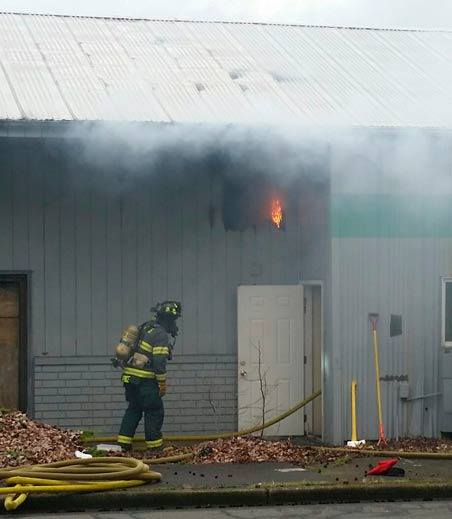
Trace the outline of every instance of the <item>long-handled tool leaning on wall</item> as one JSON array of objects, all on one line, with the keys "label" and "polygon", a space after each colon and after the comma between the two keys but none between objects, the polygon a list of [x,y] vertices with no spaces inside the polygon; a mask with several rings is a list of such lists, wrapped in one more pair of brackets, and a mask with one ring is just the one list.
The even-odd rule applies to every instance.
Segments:
[{"label": "long-handled tool leaning on wall", "polygon": [[379,354],[379,345],[377,329],[378,317],[380,316],[376,313],[370,313],[369,318],[371,325],[374,354],[375,369],[376,379],[376,389],[377,405],[379,428],[379,436],[378,445],[386,445],[387,441],[384,428],[383,419],[382,405],[381,392],[380,375]]}]

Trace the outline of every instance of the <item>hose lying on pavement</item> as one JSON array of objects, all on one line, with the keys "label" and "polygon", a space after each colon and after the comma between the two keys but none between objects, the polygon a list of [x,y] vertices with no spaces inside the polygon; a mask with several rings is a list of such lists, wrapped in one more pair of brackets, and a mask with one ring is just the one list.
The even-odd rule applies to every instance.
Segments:
[{"label": "hose lying on pavement", "polygon": [[356,453],[368,456],[379,457],[395,457],[407,459],[444,460],[452,460],[452,452],[434,452],[436,453],[428,452],[380,450],[365,449],[358,447],[354,448],[336,447],[324,447],[316,446],[313,448],[323,448],[337,452],[342,452],[345,454],[352,454]]},{"label": "hose lying on pavement", "polygon": [[[320,395],[322,391],[318,390],[307,398],[301,401],[288,410],[263,424],[238,431],[206,435],[193,435],[171,436],[164,436],[164,441],[207,441],[221,439],[227,439],[235,437],[247,436],[255,432],[258,432],[271,426],[281,421],[307,405]],[[86,443],[116,442],[116,437],[93,437],[86,439]],[[135,437],[133,442],[144,442],[144,437]]]},{"label": "hose lying on pavement", "polygon": [[[24,502],[29,494],[46,493],[83,492],[103,491],[138,486],[150,481],[160,481],[162,475],[149,469],[149,465],[154,464],[171,463],[188,460],[194,457],[195,453],[191,453],[139,461],[132,458],[99,457],[86,459],[78,459],[39,465],[17,467],[0,470],[0,480],[6,480],[6,484],[12,484],[16,486],[0,487],[0,495],[6,495],[5,506],[6,510],[14,510]],[[322,391],[317,391],[290,409],[264,424],[239,431],[212,435],[193,435],[164,437],[168,441],[204,441],[245,436],[266,429],[289,416],[308,404],[320,395]],[[310,446],[314,448],[331,450],[347,453],[356,453],[374,456],[395,456],[414,459],[452,459],[452,453],[431,453],[384,451],[377,451],[366,449]],[[111,437],[99,437],[87,439],[88,443],[107,441],[116,441]],[[144,440],[137,437],[136,441]]]},{"label": "hose lying on pavement", "polygon": [[[160,481],[161,474],[151,471],[148,465],[153,464],[172,463],[191,459],[196,453],[191,453],[140,461],[132,458],[98,457],[94,458],[69,460],[40,465],[36,465],[8,468],[0,470],[0,480],[5,480],[7,484],[16,486],[0,487],[0,495],[6,495],[4,504],[7,511],[17,509],[26,499],[29,494],[46,493],[87,492],[111,490],[141,485],[149,481]],[[322,391],[317,391],[290,409],[264,424],[236,432],[229,432],[217,435],[211,435],[172,437],[164,438],[168,440],[203,441],[221,438],[225,439],[240,436],[245,436],[269,427],[291,415],[309,403],[320,395]],[[93,438],[91,441],[115,441],[117,438]]]},{"label": "hose lying on pavement", "polygon": [[132,487],[144,484],[148,482],[157,482],[161,480],[161,474],[150,470],[149,466],[142,461],[131,458],[100,457],[85,459],[76,459],[46,464],[15,467],[0,469],[0,480],[5,480],[8,485],[15,486],[0,487],[0,495],[6,495],[4,505],[7,511],[15,510],[25,501],[29,494],[47,493],[90,492],[111,490]]},{"label": "hose lying on pavement", "polygon": [[[227,439],[240,436],[245,436],[265,429],[281,421],[305,406],[311,402],[321,394],[320,389],[307,398],[273,419],[261,425],[239,431],[208,435],[195,435],[165,436],[164,441],[207,441],[221,439]],[[370,456],[379,457],[396,457],[408,459],[452,460],[452,453],[432,453],[405,451],[380,450],[364,449],[360,447],[354,448],[337,447],[310,445],[311,448],[322,450],[325,449],[348,454],[357,453]],[[191,453],[178,455],[166,458],[150,459],[142,460],[148,464],[155,464],[168,463],[188,460],[194,457],[195,453]],[[113,437],[94,437],[86,439],[86,443],[103,442],[113,442],[117,439]],[[134,441],[139,442],[145,439],[141,437],[136,437]]]}]

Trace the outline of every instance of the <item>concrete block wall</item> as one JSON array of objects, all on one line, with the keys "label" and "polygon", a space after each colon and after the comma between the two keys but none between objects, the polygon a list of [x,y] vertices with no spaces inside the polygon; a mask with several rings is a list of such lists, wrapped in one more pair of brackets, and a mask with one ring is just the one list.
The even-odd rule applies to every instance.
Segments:
[{"label": "concrete block wall", "polygon": [[[35,357],[33,369],[34,389],[31,408],[34,419],[67,428],[80,429],[94,432],[98,434],[116,435],[126,406],[123,388],[120,379],[120,370],[112,367],[108,356],[96,356],[94,357]],[[227,355],[217,356],[200,355],[192,356],[176,356],[168,365],[168,391],[164,399],[166,417],[163,431],[169,434],[212,433],[237,429],[237,392],[236,357]],[[139,433],[144,430],[140,423]]]}]

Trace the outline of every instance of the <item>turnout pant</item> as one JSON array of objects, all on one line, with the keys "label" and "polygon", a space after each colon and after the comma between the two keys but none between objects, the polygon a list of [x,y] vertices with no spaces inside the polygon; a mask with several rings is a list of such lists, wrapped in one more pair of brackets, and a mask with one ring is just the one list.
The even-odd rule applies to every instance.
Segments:
[{"label": "turnout pant", "polygon": [[159,394],[159,390],[158,383],[153,379],[143,379],[137,380],[132,379],[129,383],[124,383],[125,391],[125,396],[128,403],[128,407],[124,415],[118,437],[118,443],[125,445],[131,445],[137,427],[144,413],[145,438],[147,447],[152,449],[160,447],[163,443],[161,430],[164,419],[164,408],[162,399]]}]

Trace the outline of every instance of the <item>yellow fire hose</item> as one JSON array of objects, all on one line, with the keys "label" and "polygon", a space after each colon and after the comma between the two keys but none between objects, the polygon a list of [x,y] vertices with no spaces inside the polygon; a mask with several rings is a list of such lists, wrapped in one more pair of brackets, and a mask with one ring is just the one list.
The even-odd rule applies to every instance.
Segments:
[{"label": "yellow fire hose", "polygon": [[[165,436],[164,441],[207,441],[219,439],[226,439],[241,436],[245,436],[269,427],[284,419],[308,404],[320,395],[322,391],[318,390],[307,398],[273,419],[261,425],[235,432],[231,432],[209,435],[195,435]],[[375,450],[370,449],[337,447],[311,445],[310,448],[323,449],[339,452],[346,454],[356,453],[378,457],[396,457],[408,459],[421,459],[452,460],[452,453],[430,453],[407,451]],[[194,457],[195,453],[191,453],[176,455],[171,457],[142,460],[147,464],[156,464],[169,463],[188,460]],[[86,440],[85,443],[106,442],[112,442],[116,441],[116,437],[93,437]],[[144,441],[144,437],[135,437],[134,442]]]},{"label": "yellow fire hose", "polygon": [[[207,441],[219,439],[226,439],[241,436],[245,436],[269,427],[289,416],[312,401],[320,395],[322,391],[318,390],[306,399],[300,402],[293,407],[269,421],[261,425],[235,432],[231,432],[209,435],[195,435],[165,436],[164,441],[177,441],[181,442],[190,441]],[[374,450],[360,447],[352,448],[312,445],[309,447],[321,450],[323,449],[348,454],[354,453],[377,457],[396,457],[409,459],[452,460],[452,453],[431,453],[408,451]],[[142,460],[148,464],[158,464],[189,460],[194,457],[195,452],[164,458]],[[105,442],[112,442],[116,441],[116,437],[93,437],[86,440],[86,443]],[[135,437],[134,442],[144,441],[144,437]]]},{"label": "yellow fire hose", "polygon": [[149,466],[142,461],[131,458],[98,457],[86,459],[76,459],[46,464],[17,467],[0,470],[0,480],[5,480],[8,485],[15,486],[0,487],[0,495],[6,495],[4,506],[7,511],[15,510],[25,501],[29,494],[80,492],[90,492],[111,490],[132,487],[144,484],[148,482],[157,482],[161,480],[161,474],[150,470]]},{"label": "yellow fire hose", "polygon": [[[162,478],[159,473],[150,471],[149,464],[166,463],[187,460],[193,457],[193,453],[149,460],[139,461],[132,458],[121,458],[103,457],[71,460],[41,465],[27,466],[0,471],[0,480],[5,479],[7,483],[16,486],[0,487],[0,494],[6,494],[5,505],[6,510],[14,510],[22,504],[30,493],[50,493],[102,491],[130,487],[144,484],[148,481],[158,481]],[[241,431],[226,433],[219,435],[191,436],[184,436],[185,440],[205,441],[210,439],[227,438],[251,434],[277,423],[306,405],[320,395],[322,391],[318,391],[289,410],[264,424]],[[101,441],[115,441],[112,437]]]},{"label": "yellow fire hose", "polygon": [[[164,436],[164,441],[207,441],[221,439],[227,439],[236,437],[249,435],[267,428],[281,421],[291,415],[311,402],[321,394],[321,390],[318,390],[311,395],[288,410],[263,424],[259,425],[239,431],[220,433],[218,434],[200,435]],[[101,437],[93,437],[86,440],[87,443],[116,442],[116,437],[106,436]],[[134,442],[145,441],[144,437],[134,437]]]},{"label": "yellow fire hose", "polygon": [[[85,492],[104,491],[141,485],[149,481],[160,481],[161,474],[150,470],[149,465],[176,462],[191,459],[195,453],[184,454],[141,461],[131,458],[98,457],[94,458],[69,460],[41,465],[37,465],[17,467],[0,470],[0,480],[6,480],[7,484],[16,486],[0,487],[0,495],[6,495],[5,502],[5,508],[9,511],[17,509],[26,499],[29,494],[46,493]],[[182,437],[186,441],[206,441],[210,439],[229,438],[251,434],[271,426],[294,413],[309,403],[320,395],[322,391],[317,391],[309,397],[275,418],[261,425],[236,432],[223,433],[219,435],[187,436]],[[102,438],[95,441],[115,441],[117,438]],[[164,438],[170,440],[175,437]]]},{"label": "yellow fire hose", "polygon": [[[15,486],[0,487],[0,495],[6,495],[4,504],[7,511],[16,510],[26,499],[29,494],[80,492],[93,492],[127,488],[161,480],[161,474],[150,470],[149,465],[154,464],[172,463],[191,459],[196,453],[190,453],[139,461],[133,458],[111,457],[100,457],[70,460],[46,464],[7,468],[0,471],[0,480],[5,480],[7,484]],[[231,432],[214,435],[193,435],[164,437],[168,441],[204,441],[245,436],[269,427],[291,415],[312,401],[320,395],[322,391],[317,391],[290,409],[264,424],[235,432]],[[357,453],[374,456],[396,456],[402,458],[425,459],[452,459],[452,454],[442,453],[427,453],[384,451],[314,446],[315,448],[331,450],[347,453]],[[92,438],[88,442],[113,441],[117,439],[110,437]]]},{"label": "yellow fire hose", "polygon": [[428,452],[404,451],[378,450],[366,449],[359,447],[354,448],[338,447],[314,447],[317,448],[338,452],[342,452],[345,454],[360,454],[375,457],[388,457],[408,459],[442,460],[452,460],[452,452],[434,452],[436,453]]}]

